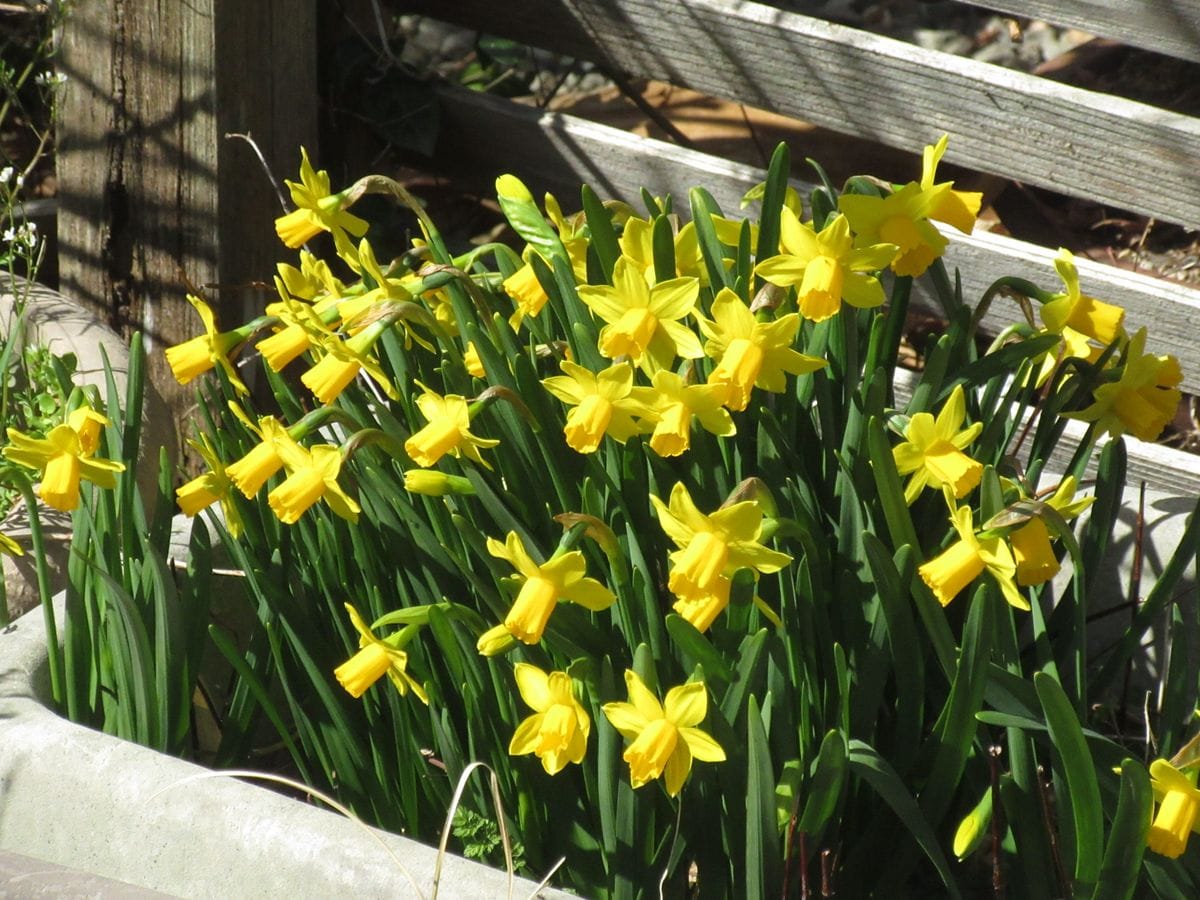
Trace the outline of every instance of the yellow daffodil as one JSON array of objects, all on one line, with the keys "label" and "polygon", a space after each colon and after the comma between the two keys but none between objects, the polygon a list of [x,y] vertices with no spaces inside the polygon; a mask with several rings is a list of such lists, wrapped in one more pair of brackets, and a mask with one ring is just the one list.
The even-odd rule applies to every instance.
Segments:
[{"label": "yellow daffodil", "polygon": [[924,411],[913,415],[904,433],[906,441],[893,448],[893,455],[899,475],[912,475],[905,489],[905,502],[911,506],[926,486],[939,489],[944,485],[950,485],[956,498],[961,499],[977,486],[982,475],[983,466],[962,452],[982,431],[983,423],[975,423],[962,430],[966,414],[964,389],[958,385],[936,417]]},{"label": "yellow daffodil", "polygon": [[192,479],[176,490],[177,501],[182,514],[192,517],[219,500],[224,516],[225,526],[232,538],[237,539],[242,532],[242,522],[237,508],[232,499],[233,484],[224,465],[206,435],[201,434],[198,441],[189,440],[188,444],[199,454],[210,470]]},{"label": "yellow daffodil", "polygon": [[249,325],[224,333],[217,331],[214,313],[206,302],[196,296],[188,295],[187,299],[200,316],[205,329],[205,333],[182,343],[168,347],[165,351],[165,356],[174,376],[180,384],[187,384],[200,375],[219,365],[225,373],[231,384],[239,393],[246,394],[248,390],[238,376],[229,358],[229,354],[246,340],[253,328]]},{"label": "yellow daffodil", "polygon": [[650,446],[661,457],[677,456],[687,451],[690,444],[690,426],[694,416],[708,432],[727,437],[737,432],[732,419],[723,405],[728,395],[728,386],[724,384],[689,385],[675,372],[660,370],[654,374],[651,387],[634,387],[630,395],[646,404],[649,412],[642,420],[643,425],[653,425]]},{"label": "yellow daffodil", "polygon": [[713,592],[705,595],[687,598],[677,597],[671,608],[701,633],[707,631],[723,611],[728,607],[730,595],[731,583],[728,578],[720,577]]},{"label": "yellow daffodil", "polygon": [[936,170],[948,145],[949,135],[943,134],[936,144],[924,146],[922,173],[920,186],[923,191],[934,192],[944,188],[944,193],[939,194],[937,204],[929,214],[930,218],[950,225],[963,233],[971,234],[982,203],[982,193],[953,190],[953,181],[935,184]]},{"label": "yellow daffodil", "polygon": [[272,416],[261,417],[256,425],[249,422],[240,408],[234,407],[239,419],[252,431],[260,437],[261,441],[249,453],[225,467],[225,474],[236,487],[248,498],[253,497],[267,480],[283,467],[283,461],[276,446],[282,441],[292,441],[285,426]]},{"label": "yellow daffodil", "polygon": [[275,448],[288,473],[288,477],[268,494],[268,503],[283,524],[294,524],[308,508],[323,499],[336,515],[353,523],[357,522],[360,509],[357,503],[342,490],[337,480],[343,461],[341,449],[331,445],[317,445],[307,449],[288,437],[274,441]]},{"label": "yellow daffodil", "polygon": [[360,371],[366,371],[391,399],[399,399],[398,393],[372,353],[373,346],[386,329],[392,324],[390,319],[382,319],[374,322],[346,340],[332,335],[320,343],[320,351],[324,354],[318,363],[301,375],[301,381],[308,387],[322,404],[331,404]]},{"label": "yellow daffodil", "polygon": [[[653,246],[654,222],[632,216],[625,221],[619,243],[622,256],[638,269],[649,282],[655,278]],[[701,285],[707,284],[707,269],[703,259],[694,223],[688,222],[681,227],[673,237],[676,271],[671,275],[695,277]]]},{"label": "yellow daffodil", "polygon": [[839,198],[839,209],[848,219],[855,236],[855,246],[864,247],[878,243],[893,243],[898,249],[890,267],[897,276],[915,276],[923,274],[931,263],[942,255],[948,241],[928,220],[940,221],[968,234],[972,232],[982,199],[981,193],[954,190],[952,182],[935,183],[937,167],[948,145],[948,135],[943,135],[936,144],[924,147],[921,182],[909,182],[883,197],[869,195],[845,194]]},{"label": "yellow daffodil", "polygon": [[422,685],[407,672],[408,657],[402,647],[416,630],[412,626],[402,629],[384,640],[375,636],[355,608],[347,603],[345,607],[352,623],[359,636],[359,651],[350,659],[335,669],[335,676],[341,686],[355,698],[361,697],[366,690],[386,674],[402,697],[410,690],[423,703],[428,705],[428,696]]},{"label": "yellow daffodil", "polygon": [[482,379],[486,378],[486,371],[478,350],[474,342],[468,342],[463,353],[464,366],[469,374],[476,378]]},{"label": "yellow daffodil", "polygon": [[718,293],[711,306],[712,321],[699,317],[700,328],[708,339],[704,347],[705,354],[718,362],[708,377],[708,383],[726,385],[729,392],[725,404],[729,410],[740,411],[746,409],[753,386],[772,392],[783,392],[786,387],[785,372],[795,375],[808,374],[827,365],[824,360],[799,353],[791,347],[800,327],[800,317],[793,313],[769,322],[760,322],[734,291],[725,288]]},{"label": "yellow daffodil", "polygon": [[417,381],[423,392],[416,400],[416,404],[429,423],[405,441],[405,450],[417,465],[427,468],[436,464],[439,459],[448,453],[457,458],[463,456],[487,468],[491,468],[479,453],[479,448],[491,448],[500,444],[499,440],[481,438],[470,431],[470,413],[468,404],[464,397],[456,395],[441,396]]},{"label": "yellow daffodil", "polygon": [[633,368],[627,363],[618,363],[596,374],[571,361],[562,361],[561,368],[565,375],[549,377],[542,382],[546,389],[557,398],[572,407],[567,417],[564,431],[568,445],[580,453],[595,452],[606,433],[622,444],[639,431],[633,416],[647,414],[646,405],[632,396],[633,380]]},{"label": "yellow daffodil", "polygon": [[1177,358],[1171,355],[1161,356],[1144,353],[1146,331],[1143,327],[1129,342],[1122,365],[1115,369],[1119,374],[1116,380],[1103,384],[1095,390],[1092,404],[1080,411],[1064,414],[1068,418],[1097,423],[1099,429],[1117,438],[1127,432],[1144,441],[1154,441],[1175,415],[1181,400],[1181,394],[1177,386],[1182,382],[1182,372]]},{"label": "yellow daffodil", "polygon": [[[285,263],[278,263],[276,268],[275,285],[280,297],[297,299],[313,302],[322,297],[340,297],[346,293],[347,288],[334,274],[327,262],[317,257],[303,248],[300,252],[300,266],[296,267]],[[274,314],[268,306],[267,313]]]},{"label": "yellow daffodil", "polygon": [[1060,340],[1057,346],[1053,347],[1040,357],[1035,357],[1032,361],[1036,369],[1035,386],[1041,388],[1064,360],[1073,358],[1081,359],[1093,364],[1102,353],[1103,349],[1093,344],[1088,336],[1068,326],[1064,326],[1056,333],[1046,329],[1034,333],[1031,337],[1038,337],[1045,334],[1057,333]]},{"label": "yellow daffodil", "polygon": [[1055,267],[1065,286],[1065,292],[1057,295],[1042,305],[1040,313],[1043,322],[1049,331],[1059,333],[1068,327],[1105,345],[1111,343],[1124,333],[1123,329],[1124,309],[1081,293],[1079,278],[1072,253],[1064,248],[1060,248],[1055,259]]},{"label": "yellow daffodil", "polygon": [[651,494],[650,499],[664,530],[678,549],[670,554],[672,567],[668,580],[668,588],[681,600],[691,601],[682,613],[694,623],[707,619],[709,624],[729,602],[729,577],[739,569],[748,568],[760,574],[778,572],[793,560],[788,554],[769,549],[759,542],[763,524],[763,509],[757,501],[747,500],[732,504],[706,516],[697,509],[683,482],[674,485],[667,505]]},{"label": "yellow daffodil", "polygon": [[909,183],[885,196],[845,194],[839,198],[838,206],[854,232],[856,244],[867,246],[884,243],[897,247],[889,264],[896,275],[916,277],[924,273],[932,262],[943,254],[948,241],[930,221],[931,213],[938,204],[940,192],[924,192],[917,183]]},{"label": "yellow daffodil", "polygon": [[691,329],[679,321],[694,311],[699,291],[699,282],[694,278],[674,278],[651,285],[633,261],[621,256],[616,262],[613,273],[614,285],[581,285],[578,289],[579,298],[598,316],[608,324],[600,330],[599,347],[601,354],[609,358],[627,357],[649,374],[670,367],[677,356],[694,359],[704,355],[699,340]]},{"label": "yellow daffodil", "polygon": [[576,550],[560,553],[541,565],[534,563],[516,532],[510,532],[503,544],[490,537],[487,542],[488,551],[494,556],[508,561],[517,571],[521,586],[517,597],[503,623],[505,629],[517,640],[532,645],[540,641],[547,622],[558,602],[563,601],[576,603],[592,611],[603,611],[616,600],[611,591],[598,581],[585,575],[586,565],[582,552]]},{"label": "yellow daffodil", "polygon": [[580,213],[569,219],[562,213],[560,204],[552,194],[546,193],[543,198],[547,217],[557,230],[560,241],[566,251],[571,264],[572,271],[578,284],[587,284],[587,253],[589,242],[584,226],[584,218]]},{"label": "yellow daffodil", "polygon": [[[1037,514],[1026,523],[1008,534],[1016,565],[1016,582],[1023,587],[1044,583],[1054,577],[1061,568],[1052,547],[1050,533],[1045,521]],[[1073,476],[1067,476],[1044,502],[1067,522],[1076,517],[1092,504],[1094,497],[1075,499],[1076,481]]]},{"label": "yellow daffodil", "polygon": [[327,297],[312,305],[292,300],[271,304],[267,309],[280,321],[274,333],[256,342],[255,347],[269,367],[276,372],[282,371],[289,363],[311,349],[315,341],[328,331],[322,320],[322,314],[334,318],[337,298]]},{"label": "yellow daffodil", "polygon": [[630,742],[622,757],[629,764],[632,786],[636,789],[662,776],[668,796],[674,797],[678,795],[691,769],[693,761],[720,762],[726,759],[723,748],[709,735],[697,727],[707,715],[707,690],[702,680],[670,688],[662,704],[632,670],[626,670],[625,677],[629,701],[605,703],[601,709],[614,728]]},{"label": "yellow daffodil", "polygon": [[998,537],[981,539],[977,536],[972,519],[972,511],[968,506],[955,507],[953,496],[946,496],[952,512],[950,520],[960,539],[936,557],[921,565],[917,571],[940,603],[945,606],[986,569],[998,584],[1007,602],[1014,607],[1026,611],[1030,609],[1028,601],[1020,594],[1015,583],[1016,565],[1005,539]]},{"label": "yellow daffodil", "polygon": [[522,319],[526,316],[536,318],[550,298],[542,286],[532,265],[527,263],[502,281],[502,289],[517,305],[510,323],[514,329],[518,328]]},{"label": "yellow daffodil", "polygon": [[1147,846],[1154,852],[1169,858],[1177,858],[1185,852],[1190,834],[1200,829],[1200,790],[1196,789],[1196,771],[1183,772],[1164,759],[1157,759],[1150,764],[1151,783],[1157,806],[1147,837]]},{"label": "yellow daffodil", "polygon": [[487,631],[477,639],[477,649],[480,654],[486,657],[493,657],[507,652],[517,645],[517,641],[502,622]]},{"label": "yellow daffodil", "polygon": [[52,428],[45,438],[30,437],[10,427],[7,431],[9,445],[3,448],[3,455],[12,462],[39,471],[41,476],[38,494],[47,505],[62,511],[72,511],[78,506],[80,495],[80,480],[87,480],[103,488],[110,489],[116,486],[115,474],[126,469],[122,462],[93,458],[100,445],[101,428],[109,424],[107,418],[88,406],[81,406],[68,414],[67,421]]},{"label": "yellow daffodil", "polygon": [[331,193],[329,174],[323,170],[315,172],[303,147],[299,182],[285,181],[297,209],[275,220],[276,232],[285,245],[291,248],[298,248],[322,231],[331,232],[340,253],[346,248],[353,256],[353,250],[347,237],[347,233],[357,238],[366,233],[369,224],[345,210],[348,199],[346,192]]},{"label": "yellow daffodil", "polygon": [[802,316],[815,322],[823,321],[838,312],[843,301],[860,308],[872,308],[881,305],[886,297],[876,275],[866,274],[888,266],[896,252],[896,244],[880,243],[855,249],[847,217],[840,214],[832,218],[818,234],[811,225],[802,223],[793,211],[784,206],[781,211],[780,234],[781,253],[760,262],[755,268],[755,273],[770,283],[785,287],[796,286],[798,307]]},{"label": "yellow daffodil", "polygon": [[573,681],[565,672],[557,671],[548,673],[528,663],[517,663],[514,668],[514,675],[521,697],[536,712],[519,724],[511,739],[508,751],[510,755],[538,754],[545,772],[553,776],[569,763],[579,764],[584,757],[591,725],[589,716],[574,695]]}]

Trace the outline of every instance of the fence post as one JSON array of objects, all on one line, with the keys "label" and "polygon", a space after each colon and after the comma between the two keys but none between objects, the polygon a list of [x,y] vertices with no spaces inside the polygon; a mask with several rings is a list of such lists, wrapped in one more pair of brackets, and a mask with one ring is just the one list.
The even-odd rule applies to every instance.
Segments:
[{"label": "fence post", "polygon": [[143,330],[150,359],[150,375],[179,419],[191,405],[192,387],[176,386],[162,356],[163,348],[197,334],[199,323],[185,299],[189,284],[204,287],[222,325],[241,324],[249,310],[262,308],[263,290],[246,285],[270,276],[281,251],[270,224],[281,208],[252,150],[245,142],[225,138],[227,132],[251,133],[277,175],[294,173],[302,143],[314,150],[317,132],[316,7],[314,0],[201,0],[166,4],[142,0],[77,3],[64,31],[61,66],[68,79],[58,122],[60,290],[89,307],[121,333]]}]

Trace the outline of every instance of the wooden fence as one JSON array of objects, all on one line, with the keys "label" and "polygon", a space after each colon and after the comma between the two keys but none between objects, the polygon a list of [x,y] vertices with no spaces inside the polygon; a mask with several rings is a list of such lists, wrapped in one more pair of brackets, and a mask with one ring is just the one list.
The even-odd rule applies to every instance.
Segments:
[{"label": "wooden fence", "polygon": [[[944,132],[951,135],[947,161],[1192,228],[1200,228],[1200,119],[909,44],[747,0],[531,0],[498,8],[485,0],[406,0],[403,8],[598,64],[631,78],[652,78],[914,152]],[[440,155],[483,179],[511,170],[539,189],[572,192],[585,180],[603,195],[637,202],[638,188],[684,197],[689,186],[702,182],[726,209],[736,209],[745,189],[764,180],[762,170],[565,115],[549,113],[488,96],[448,88],[443,94]],[[1083,259],[1077,261],[1085,291],[1125,306],[1130,329],[1149,325],[1151,348],[1179,356],[1185,373],[1184,390],[1200,394],[1200,289]],[[1152,0],[1137,5],[1061,0],[989,0],[987,7],[1067,25],[1187,60],[1200,61],[1200,0]],[[1054,250],[982,231],[966,237],[951,231],[947,263],[961,270],[965,294],[977,296],[999,275],[1018,273],[1048,286],[1059,283],[1052,265]],[[1200,493],[1200,461],[1167,448],[1143,446],[1131,474],[1170,489]],[[998,327],[1012,320],[1014,310],[995,308],[985,322]]]}]

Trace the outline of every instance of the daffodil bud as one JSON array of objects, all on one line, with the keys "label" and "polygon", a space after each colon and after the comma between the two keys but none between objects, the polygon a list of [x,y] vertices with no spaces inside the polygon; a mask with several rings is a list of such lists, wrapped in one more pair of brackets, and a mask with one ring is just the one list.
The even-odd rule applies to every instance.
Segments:
[{"label": "daffodil bud", "polygon": [[503,654],[516,645],[516,641],[504,625],[500,624],[488,630],[477,640],[477,648],[480,654],[486,657],[491,657]]},{"label": "daffodil bud", "polygon": [[975,851],[987,835],[992,815],[992,792],[990,788],[985,791],[976,806],[961,821],[955,833],[953,844],[953,853],[961,860]]},{"label": "daffodil bud", "polygon": [[461,476],[449,475],[435,470],[417,469],[404,471],[404,486],[409,492],[431,496],[443,496],[450,493],[468,495],[476,493],[474,488],[468,479]]}]

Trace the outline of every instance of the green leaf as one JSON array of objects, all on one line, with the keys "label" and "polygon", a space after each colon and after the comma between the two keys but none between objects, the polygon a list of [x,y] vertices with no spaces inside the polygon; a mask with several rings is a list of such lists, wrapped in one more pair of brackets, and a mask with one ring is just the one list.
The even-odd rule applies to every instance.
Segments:
[{"label": "green leaf", "polygon": [[837,807],[848,771],[846,741],[844,735],[836,730],[829,730],[822,741],[812,776],[806,787],[807,801],[797,826],[797,830],[816,838],[830,821]]},{"label": "green leaf", "polygon": [[1146,849],[1146,838],[1152,814],[1153,796],[1149,774],[1142,764],[1132,759],[1127,759],[1122,763],[1118,801],[1093,900],[1130,900],[1138,887],[1142,860]]},{"label": "green leaf", "polygon": [[780,142],[774,150],[769,165],[760,214],[759,236],[756,251],[757,259],[764,260],[777,254],[779,245],[781,210],[785,201],[791,167],[789,150],[786,143]]},{"label": "green leaf", "polygon": [[735,676],[734,670],[713,645],[689,622],[677,614],[671,613],[666,616],[666,627],[669,634],[681,652],[694,663],[703,667],[706,679],[717,679],[727,683],[733,680]]},{"label": "green leaf", "polygon": [[589,185],[585,184],[581,187],[582,204],[590,235],[589,246],[595,252],[604,274],[605,283],[612,284],[613,271],[616,261],[620,257],[621,252],[610,212]]},{"label": "green leaf", "polygon": [[1092,891],[1099,876],[1103,846],[1103,811],[1094,763],[1074,708],[1060,685],[1050,675],[1041,672],[1034,674],[1034,683],[1044,712],[1051,741],[1056,751],[1066,783],[1056,790],[1059,801],[1071,809],[1075,851],[1074,877],[1079,891]]},{"label": "green leaf", "polygon": [[506,194],[498,192],[499,205],[507,220],[520,237],[532,246],[548,260],[566,258],[566,252],[557,233],[547,222],[542,212],[530,196],[524,196],[515,191]]},{"label": "green leaf", "polygon": [[961,896],[949,865],[936,835],[915,801],[893,768],[873,748],[861,741],[853,739],[849,743],[849,767],[854,774],[864,779],[891,808],[906,829],[917,842],[936,869],[949,895],[953,897]]},{"label": "green leaf", "polygon": [[[747,718],[747,807],[745,852],[747,880],[744,895],[751,900],[760,900],[778,895],[778,885],[781,881],[778,865],[781,857],[777,830],[775,826],[775,786],[768,739],[756,698],[751,696],[748,703]],[[769,707],[770,697],[768,693],[766,701]]]}]

